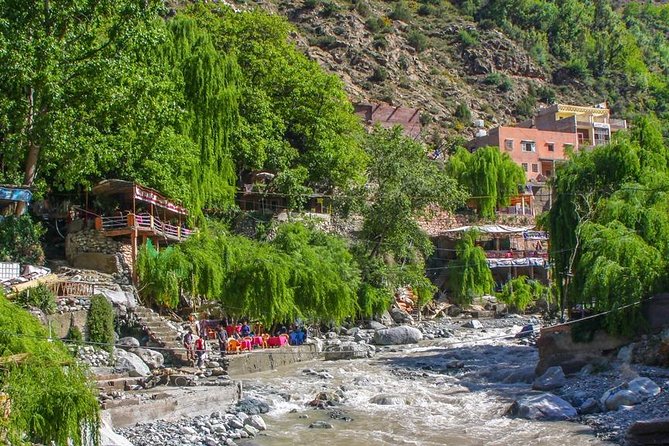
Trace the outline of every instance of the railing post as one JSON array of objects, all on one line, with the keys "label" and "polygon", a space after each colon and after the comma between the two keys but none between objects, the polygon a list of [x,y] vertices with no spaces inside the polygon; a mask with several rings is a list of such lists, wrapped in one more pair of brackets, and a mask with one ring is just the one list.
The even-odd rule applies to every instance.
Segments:
[{"label": "railing post", "polygon": [[103,229],[103,221],[101,216],[97,216],[95,219],[95,229],[99,231]]},{"label": "railing post", "polygon": [[130,212],[127,216],[127,223],[128,227],[134,227],[135,225],[135,214],[131,213]]},{"label": "railing post", "polygon": [[177,226],[177,236],[178,240],[181,240],[181,226]]}]

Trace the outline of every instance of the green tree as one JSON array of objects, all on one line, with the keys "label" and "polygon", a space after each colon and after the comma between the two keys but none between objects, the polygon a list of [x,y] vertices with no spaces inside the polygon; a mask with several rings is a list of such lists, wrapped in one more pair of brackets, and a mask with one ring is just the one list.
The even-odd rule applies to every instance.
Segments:
[{"label": "green tree", "polygon": [[100,348],[112,353],[114,348],[115,335],[114,328],[114,311],[112,305],[105,296],[100,295],[96,295],[91,298],[91,304],[88,315],[87,324],[88,337],[90,341],[99,344]]},{"label": "green tree", "polygon": [[525,276],[519,276],[509,281],[502,287],[502,291],[499,295],[500,300],[518,311],[522,313],[533,303],[539,299],[548,295],[548,290],[539,281],[531,281]]},{"label": "green tree", "polygon": [[0,220],[0,261],[11,262],[17,262],[23,264],[32,264],[40,265],[44,263],[44,253],[40,240],[44,233],[44,228],[38,223],[34,222],[30,216],[26,215],[16,217],[11,216]]},{"label": "green tree", "polygon": [[463,234],[462,238],[456,243],[456,260],[449,265],[449,286],[453,300],[458,304],[463,305],[468,305],[472,303],[475,298],[488,294],[492,294],[494,287],[494,282],[491,271],[487,263],[485,253],[481,247],[475,245],[477,234],[475,231]]}]

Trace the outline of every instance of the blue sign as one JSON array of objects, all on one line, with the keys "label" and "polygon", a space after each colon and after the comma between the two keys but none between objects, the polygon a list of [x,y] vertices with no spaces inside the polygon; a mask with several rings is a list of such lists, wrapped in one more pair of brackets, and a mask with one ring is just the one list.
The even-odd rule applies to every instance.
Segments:
[{"label": "blue sign", "polygon": [[6,201],[25,202],[30,202],[32,199],[32,192],[28,189],[4,187],[0,186],[0,200]]}]

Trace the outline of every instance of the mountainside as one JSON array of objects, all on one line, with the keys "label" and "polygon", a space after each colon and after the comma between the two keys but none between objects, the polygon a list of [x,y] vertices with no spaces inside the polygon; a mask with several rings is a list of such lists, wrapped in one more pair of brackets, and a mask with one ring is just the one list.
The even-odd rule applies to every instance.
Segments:
[{"label": "mountainside", "polygon": [[[265,8],[285,16],[300,31],[293,37],[307,54],[328,70],[341,76],[353,102],[378,101],[419,108],[423,111],[422,124],[430,124],[423,135],[472,135],[471,119],[484,119],[487,126],[518,121],[531,114],[535,107],[556,101],[586,105],[608,101],[616,114],[626,118],[647,110],[666,111],[652,100],[668,91],[664,83],[669,67],[669,48],[667,41],[669,6],[629,5],[624,10],[608,1],[569,2],[503,0],[448,2],[436,0],[409,2],[310,0],[303,1],[274,0],[260,4]],[[238,2],[238,8],[250,7],[247,2]],[[572,24],[570,14],[578,21]]]}]

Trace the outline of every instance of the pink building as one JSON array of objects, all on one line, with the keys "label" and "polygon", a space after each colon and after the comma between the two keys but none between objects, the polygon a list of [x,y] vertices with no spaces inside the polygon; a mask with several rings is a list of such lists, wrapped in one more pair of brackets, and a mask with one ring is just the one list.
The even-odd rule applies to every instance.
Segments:
[{"label": "pink building", "polygon": [[355,114],[359,116],[363,119],[364,123],[371,126],[378,124],[385,128],[391,128],[398,125],[402,127],[405,135],[415,139],[419,138],[421,133],[420,110],[415,108],[398,107],[386,104],[374,104],[363,103],[355,105]]},{"label": "pink building", "polygon": [[491,130],[488,135],[477,138],[469,143],[470,148],[474,149],[489,146],[498,146],[503,153],[508,153],[511,158],[525,170],[527,181],[544,181],[552,176],[555,170],[555,163],[565,159],[568,151],[578,148],[578,136],[574,133],[541,130],[534,128],[507,127],[502,126]]}]

